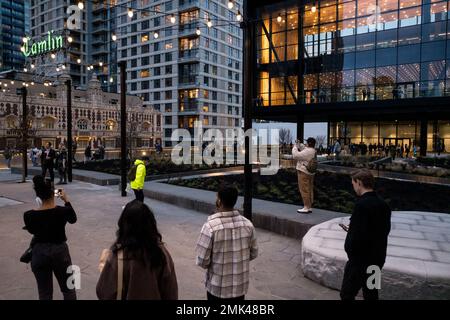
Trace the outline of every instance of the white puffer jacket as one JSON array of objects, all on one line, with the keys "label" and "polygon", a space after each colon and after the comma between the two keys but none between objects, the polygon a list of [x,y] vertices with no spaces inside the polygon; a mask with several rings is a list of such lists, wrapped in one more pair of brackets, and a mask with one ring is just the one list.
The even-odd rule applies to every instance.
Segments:
[{"label": "white puffer jacket", "polygon": [[315,175],[311,173],[306,169],[306,168],[310,161],[314,158],[316,154],[316,150],[313,148],[307,147],[303,144],[300,144],[300,146],[295,145],[292,151],[293,159],[297,161],[297,165],[296,168],[297,170],[309,175]]}]

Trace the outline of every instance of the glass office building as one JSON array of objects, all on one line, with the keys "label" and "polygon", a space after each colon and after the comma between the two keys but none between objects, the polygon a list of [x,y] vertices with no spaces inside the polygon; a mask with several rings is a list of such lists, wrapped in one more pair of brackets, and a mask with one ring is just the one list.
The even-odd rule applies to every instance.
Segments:
[{"label": "glass office building", "polygon": [[29,31],[29,24],[27,20],[29,17],[29,3],[27,2],[15,0],[0,0],[0,71],[17,70],[22,70],[25,63],[25,59],[20,49],[21,49],[23,36],[28,29]]},{"label": "glass office building", "polygon": [[254,100],[254,110],[255,118],[302,122],[315,121],[325,121],[329,123],[329,144],[338,138],[347,143],[369,143],[417,145],[421,147],[422,153],[443,148],[450,152],[450,39],[450,1],[426,0],[324,0],[320,1],[249,1],[247,12],[249,18],[254,22],[253,37],[256,41],[250,50],[254,58],[254,78],[251,83]]}]

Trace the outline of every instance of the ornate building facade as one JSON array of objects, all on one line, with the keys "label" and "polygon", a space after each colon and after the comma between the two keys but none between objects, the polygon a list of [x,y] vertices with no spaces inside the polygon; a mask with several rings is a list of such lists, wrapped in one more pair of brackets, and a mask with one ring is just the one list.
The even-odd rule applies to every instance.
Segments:
[{"label": "ornate building facade", "polygon": [[[88,91],[72,89],[72,103],[73,137],[77,142],[78,152],[82,151],[89,143],[94,149],[102,144],[109,153],[116,151],[120,148],[120,94],[102,92],[100,81],[94,76],[89,82]],[[62,76],[57,84],[33,84],[28,82],[27,104],[29,112],[30,133],[29,146],[35,146],[39,147],[50,141],[55,147],[61,142],[66,142],[67,136],[67,90],[65,84],[66,77]],[[127,96],[127,109],[128,113],[127,132],[128,144],[137,149],[143,149],[152,148],[157,142],[161,143],[161,113],[150,107],[144,107],[141,98],[134,96]],[[8,145],[14,147],[19,146],[20,142],[17,129],[21,127],[22,117],[22,96],[17,94],[16,89],[21,88],[24,82],[0,79],[0,151]]]}]

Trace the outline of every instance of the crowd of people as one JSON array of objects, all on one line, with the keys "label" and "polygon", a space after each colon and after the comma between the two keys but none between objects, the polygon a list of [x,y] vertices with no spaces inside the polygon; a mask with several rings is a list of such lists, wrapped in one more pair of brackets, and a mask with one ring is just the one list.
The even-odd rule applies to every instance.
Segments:
[{"label": "crowd of people", "polygon": [[[132,300],[137,299],[178,300],[178,285],[175,265],[158,229],[154,213],[144,202],[144,187],[148,157],[135,160],[128,177],[136,198],[124,206],[118,222],[117,236],[110,248],[103,250],[99,263],[100,274],[96,288],[97,298],[104,300]],[[250,262],[258,257],[258,243],[254,225],[235,208],[238,198],[238,190],[232,186],[222,186],[216,195],[216,210],[207,219],[200,231],[193,258],[197,266],[205,269],[205,299],[210,300],[235,301],[244,300],[248,292],[250,277]],[[60,189],[55,190],[51,181],[41,175],[33,178],[38,209],[27,211],[24,215],[25,230],[33,235],[29,250],[30,256],[31,268],[37,282],[40,300],[53,299],[52,273],[55,275],[64,299],[77,299],[76,290],[67,285],[70,274],[65,271],[72,263],[65,232],[66,225],[76,223],[77,215],[65,191]],[[374,178],[368,170],[362,170],[352,175],[353,188],[359,197],[349,226],[342,226],[347,233],[345,247],[348,257],[341,290],[341,300],[353,300],[362,288],[364,299],[378,299],[378,290],[368,288],[365,284],[369,275],[365,272],[368,266],[376,265],[382,268],[386,257],[387,239],[390,229],[390,208],[374,191]],[[314,188],[314,178],[317,168],[316,140],[310,137],[305,144],[296,141],[292,151],[297,163],[299,190],[305,206],[297,211],[302,214],[313,214]],[[56,154],[48,143],[43,154],[44,163],[51,163]],[[60,199],[65,206],[56,206],[56,199]]]},{"label": "crowd of people", "polygon": [[334,144],[327,149],[327,154],[329,155],[333,153],[338,157],[342,155],[347,155],[356,156],[360,155],[365,156],[392,157],[395,161],[395,158],[409,158],[416,157],[418,153],[418,147],[415,145],[412,146],[407,144],[398,144],[396,145],[391,143],[383,145],[380,143],[369,143],[368,146],[365,142],[345,144],[343,147],[340,140],[336,140]]}]

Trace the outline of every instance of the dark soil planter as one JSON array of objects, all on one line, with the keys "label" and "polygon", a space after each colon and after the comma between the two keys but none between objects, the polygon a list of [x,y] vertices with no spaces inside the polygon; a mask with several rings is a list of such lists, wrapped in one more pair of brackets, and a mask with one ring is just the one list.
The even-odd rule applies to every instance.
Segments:
[{"label": "dark soil planter", "polygon": [[[392,210],[401,211],[426,211],[450,213],[450,186],[444,186],[392,180],[380,178],[376,182],[376,189],[379,195],[391,206]],[[315,194],[314,207],[339,212],[352,213],[356,197],[352,188],[351,179],[348,175],[326,172],[319,172],[315,179]],[[261,176],[254,173],[253,180],[253,193],[255,198],[272,201],[298,205],[302,204],[298,189],[297,178],[295,170],[280,170],[276,176]],[[230,184],[238,188],[240,195],[243,195],[244,175],[233,175],[220,177],[179,180],[169,182],[176,185],[212,191],[217,191],[221,185]]]}]

